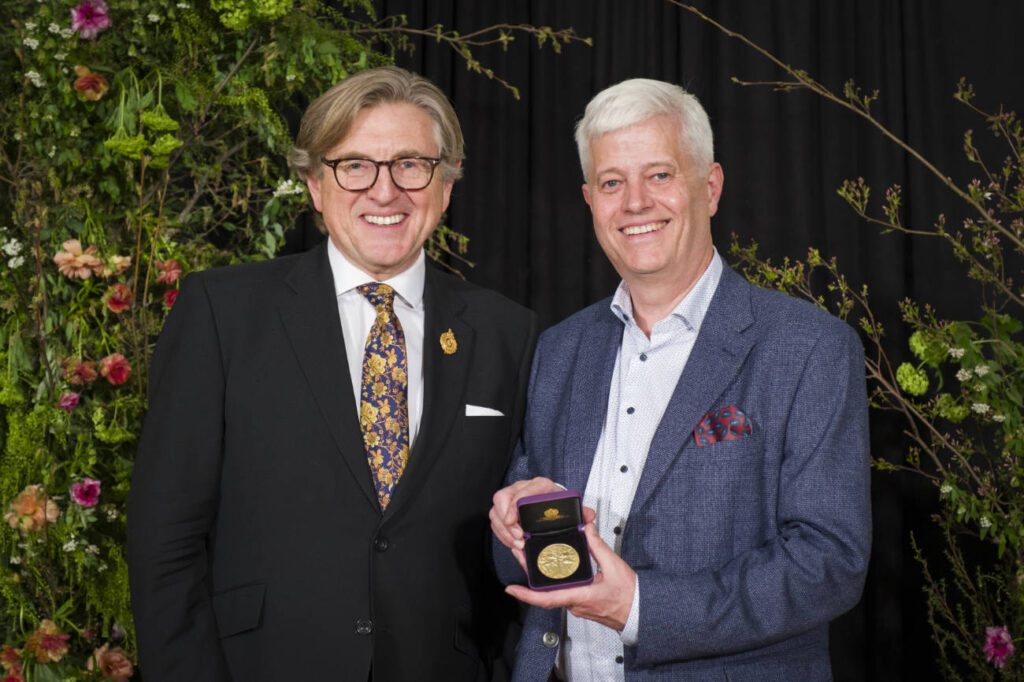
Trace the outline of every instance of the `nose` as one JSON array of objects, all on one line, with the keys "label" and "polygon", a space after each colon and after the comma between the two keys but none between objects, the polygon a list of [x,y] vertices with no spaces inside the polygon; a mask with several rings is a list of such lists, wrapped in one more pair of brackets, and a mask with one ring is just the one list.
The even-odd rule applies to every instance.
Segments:
[{"label": "nose", "polygon": [[379,167],[376,182],[366,191],[368,197],[381,204],[386,204],[393,200],[400,194],[401,190],[395,185],[390,173],[390,167],[386,166]]},{"label": "nose", "polygon": [[626,183],[626,190],[624,195],[625,211],[632,213],[639,213],[651,207],[652,203],[650,193],[645,182],[641,179],[638,181],[630,181]]}]

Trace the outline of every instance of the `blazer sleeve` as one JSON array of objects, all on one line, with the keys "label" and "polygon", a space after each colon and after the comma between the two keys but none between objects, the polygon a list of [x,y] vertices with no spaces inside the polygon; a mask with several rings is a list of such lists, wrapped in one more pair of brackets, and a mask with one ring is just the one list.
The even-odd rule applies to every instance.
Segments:
[{"label": "blazer sleeve", "polygon": [[216,516],[223,439],[225,370],[214,316],[202,274],[193,274],[182,283],[181,292],[159,338],[150,371],[149,406],[135,462],[128,511],[128,565],[141,667],[148,681],[219,681],[228,679],[209,595],[207,541]]},{"label": "blazer sleeve", "polygon": [[644,666],[679,660],[722,655],[757,648],[791,637],[827,622],[854,606],[860,598],[868,563],[871,538],[867,411],[863,350],[855,333],[847,325],[829,325],[811,352],[801,374],[786,424],[777,498],[777,535],[764,545],[738,554],[724,566],[685,575],[666,565],[638,572],[641,614],[635,662]]}]

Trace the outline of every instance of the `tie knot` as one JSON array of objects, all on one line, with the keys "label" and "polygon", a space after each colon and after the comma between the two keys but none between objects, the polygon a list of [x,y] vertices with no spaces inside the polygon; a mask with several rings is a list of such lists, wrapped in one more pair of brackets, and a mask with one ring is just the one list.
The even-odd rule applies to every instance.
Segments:
[{"label": "tie knot", "polygon": [[395,290],[387,284],[376,282],[372,282],[357,287],[357,291],[369,301],[374,307],[379,309],[383,306],[384,310],[392,311],[395,294]]}]

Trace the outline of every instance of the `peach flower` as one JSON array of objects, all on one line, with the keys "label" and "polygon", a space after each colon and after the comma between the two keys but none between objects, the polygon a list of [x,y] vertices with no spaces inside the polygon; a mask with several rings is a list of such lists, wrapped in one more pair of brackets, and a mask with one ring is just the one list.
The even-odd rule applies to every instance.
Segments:
[{"label": "peach flower", "polygon": [[25,646],[25,653],[34,657],[40,663],[58,662],[67,654],[70,635],[62,633],[54,622],[48,619],[43,619],[40,624],[39,628],[27,638]]},{"label": "peach flower", "polygon": [[134,675],[134,666],[125,651],[119,647],[110,648],[108,643],[95,650],[87,663],[87,670],[99,670],[104,678],[119,682],[126,682]]},{"label": "peach flower", "polygon": [[4,518],[10,526],[23,532],[32,532],[42,530],[46,524],[55,522],[61,510],[53,500],[48,498],[41,485],[34,484],[28,486],[16,496],[9,506],[9,510]]},{"label": "peach flower", "polygon": [[54,256],[53,261],[58,267],[60,273],[70,278],[87,279],[91,277],[94,271],[102,265],[102,260],[95,255],[96,247],[91,245],[83,251],[80,241],[75,238],[64,242],[61,250]]},{"label": "peach flower", "polygon": [[74,70],[77,78],[74,82],[73,87],[84,99],[95,102],[101,99],[105,94],[109,88],[109,84],[107,80],[103,75],[92,72],[88,67],[80,65],[75,65]]},{"label": "peach flower", "polygon": [[120,385],[126,382],[131,375],[131,366],[126,357],[119,353],[113,353],[103,358],[100,362],[100,374],[112,385]]},{"label": "peach flower", "polygon": [[95,381],[97,377],[96,364],[94,361],[81,361],[76,358],[68,358],[64,363],[64,376],[68,383],[74,386],[81,386],[86,385]]},{"label": "peach flower", "polygon": [[156,262],[155,266],[159,273],[157,277],[157,281],[164,284],[171,285],[175,284],[178,280],[181,274],[181,265],[177,260],[169,259],[169,260]]}]

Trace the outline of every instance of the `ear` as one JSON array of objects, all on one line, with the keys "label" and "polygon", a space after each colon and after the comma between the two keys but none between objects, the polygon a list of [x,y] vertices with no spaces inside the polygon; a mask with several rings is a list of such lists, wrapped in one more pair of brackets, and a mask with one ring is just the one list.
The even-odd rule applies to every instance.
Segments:
[{"label": "ear", "polygon": [[322,214],[322,206],[321,184],[323,176],[317,177],[312,173],[309,173],[305,179],[306,184],[312,198],[315,209]]},{"label": "ear", "polygon": [[590,192],[590,188],[588,183],[584,183],[581,188],[582,190],[583,197],[588,206],[592,208]]},{"label": "ear", "polygon": [[716,162],[712,164],[707,177],[708,207],[708,216],[714,216],[717,210],[724,183],[724,173],[720,164]]},{"label": "ear", "polygon": [[[448,210],[450,200],[450,196],[455,182],[454,180],[449,182],[445,182],[443,188],[443,200],[442,213]],[[461,168],[462,164],[460,159],[454,166]]]}]

